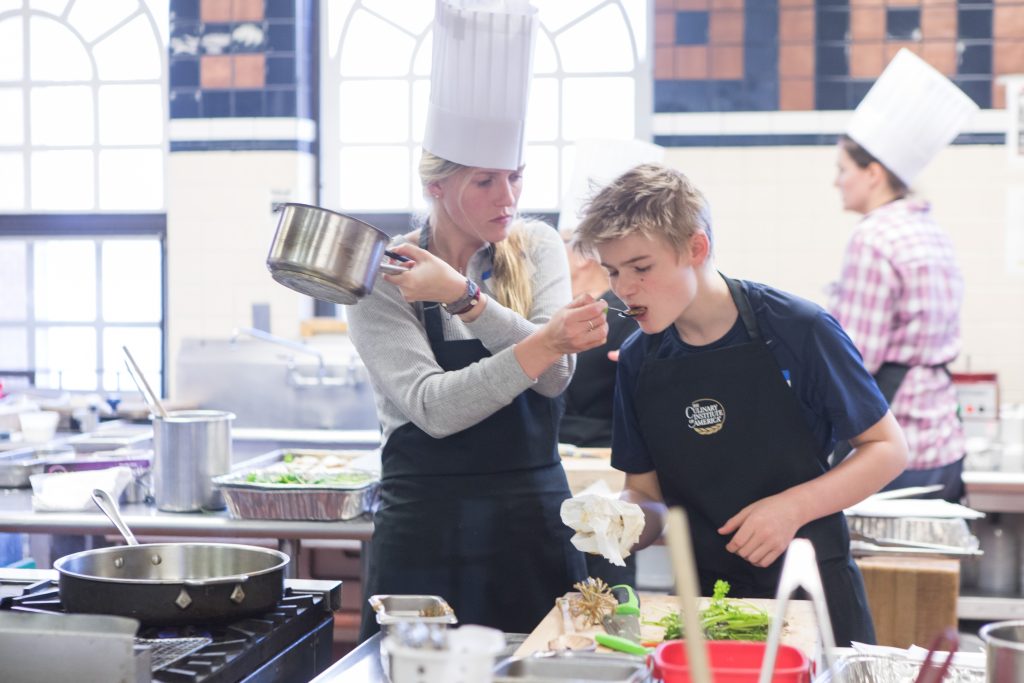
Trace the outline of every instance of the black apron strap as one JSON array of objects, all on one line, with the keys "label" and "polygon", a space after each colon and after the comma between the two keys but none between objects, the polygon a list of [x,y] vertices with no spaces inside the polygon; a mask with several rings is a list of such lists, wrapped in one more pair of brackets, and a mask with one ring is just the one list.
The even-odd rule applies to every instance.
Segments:
[{"label": "black apron strap", "polygon": [[[874,375],[876,383],[887,403],[891,406],[895,396],[910,369],[909,365],[899,363],[885,362]],[[849,441],[844,440],[837,442],[829,464],[834,467],[844,460],[853,449]]]}]

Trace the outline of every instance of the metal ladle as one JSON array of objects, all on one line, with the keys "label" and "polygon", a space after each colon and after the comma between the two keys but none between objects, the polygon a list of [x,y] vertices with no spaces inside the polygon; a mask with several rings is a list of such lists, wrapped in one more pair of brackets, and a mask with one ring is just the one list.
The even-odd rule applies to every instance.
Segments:
[{"label": "metal ladle", "polygon": [[158,397],[151,388],[141,370],[135,361],[127,347],[123,345],[122,349],[126,357],[126,365],[133,380],[138,388],[150,410],[160,417],[166,419],[169,415],[162,405]]}]

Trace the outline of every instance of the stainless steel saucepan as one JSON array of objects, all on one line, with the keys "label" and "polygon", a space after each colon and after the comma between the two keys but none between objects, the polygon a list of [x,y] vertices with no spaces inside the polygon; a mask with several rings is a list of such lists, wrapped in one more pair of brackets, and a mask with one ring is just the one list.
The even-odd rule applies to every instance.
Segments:
[{"label": "stainless steel saucepan", "polygon": [[401,261],[410,259],[385,250],[390,238],[386,233],[367,223],[340,213],[304,204],[288,203],[283,207],[267,261],[267,266],[276,281],[296,291],[320,299],[342,304],[353,304],[372,291],[378,272],[401,273],[405,268],[381,262],[385,256]]}]

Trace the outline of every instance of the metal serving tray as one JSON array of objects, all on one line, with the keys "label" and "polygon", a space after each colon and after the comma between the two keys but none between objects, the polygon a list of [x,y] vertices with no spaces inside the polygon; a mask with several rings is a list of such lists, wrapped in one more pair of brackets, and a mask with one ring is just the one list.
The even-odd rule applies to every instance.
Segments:
[{"label": "metal serving tray", "polygon": [[453,624],[457,623],[457,618],[453,610],[444,598],[434,595],[372,595],[368,601],[375,613],[378,625],[388,625],[403,621],[420,621],[424,623]]},{"label": "metal serving tray", "polygon": [[44,472],[46,467],[51,460],[57,457],[62,457],[74,452],[68,447],[29,447],[0,453],[0,488],[26,488],[31,486],[29,476]]},{"label": "metal serving tray", "polygon": [[979,540],[971,533],[966,520],[959,518],[913,518],[847,516],[847,521],[853,541],[851,546],[855,554],[867,554],[942,555],[954,557],[981,555]]},{"label": "metal serving tray", "polygon": [[[815,683],[914,683],[918,676],[922,663],[899,657],[880,655],[856,654],[841,659],[815,679]],[[984,683],[986,679],[985,669],[954,665],[950,666],[946,676],[942,679],[943,683]],[[936,653],[938,663],[943,663],[947,653]]]},{"label": "metal serving tray", "polygon": [[578,683],[582,681],[625,683],[645,683],[651,680],[649,668],[643,659],[606,654],[554,653],[522,658],[512,658],[504,660],[495,667],[493,683]]}]

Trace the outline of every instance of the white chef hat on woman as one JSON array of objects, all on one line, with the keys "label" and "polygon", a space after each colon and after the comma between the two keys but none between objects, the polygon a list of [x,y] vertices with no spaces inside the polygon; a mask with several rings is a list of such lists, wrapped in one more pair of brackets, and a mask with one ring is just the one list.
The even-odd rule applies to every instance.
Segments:
[{"label": "white chef hat on woman", "polygon": [[538,24],[537,11],[527,0],[437,0],[434,24],[430,99],[423,148],[441,158],[468,166],[513,170],[521,165],[529,87],[532,74],[533,45]]},{"label": "white chef hat on woman", "polygon": [[906,49],[901,49],[889,64],[857,108],[847,127],[847,135],[882,163],[902,181],[909,186],[930,161],[959,134],[978,107],[961,89],[919,57]]}]

